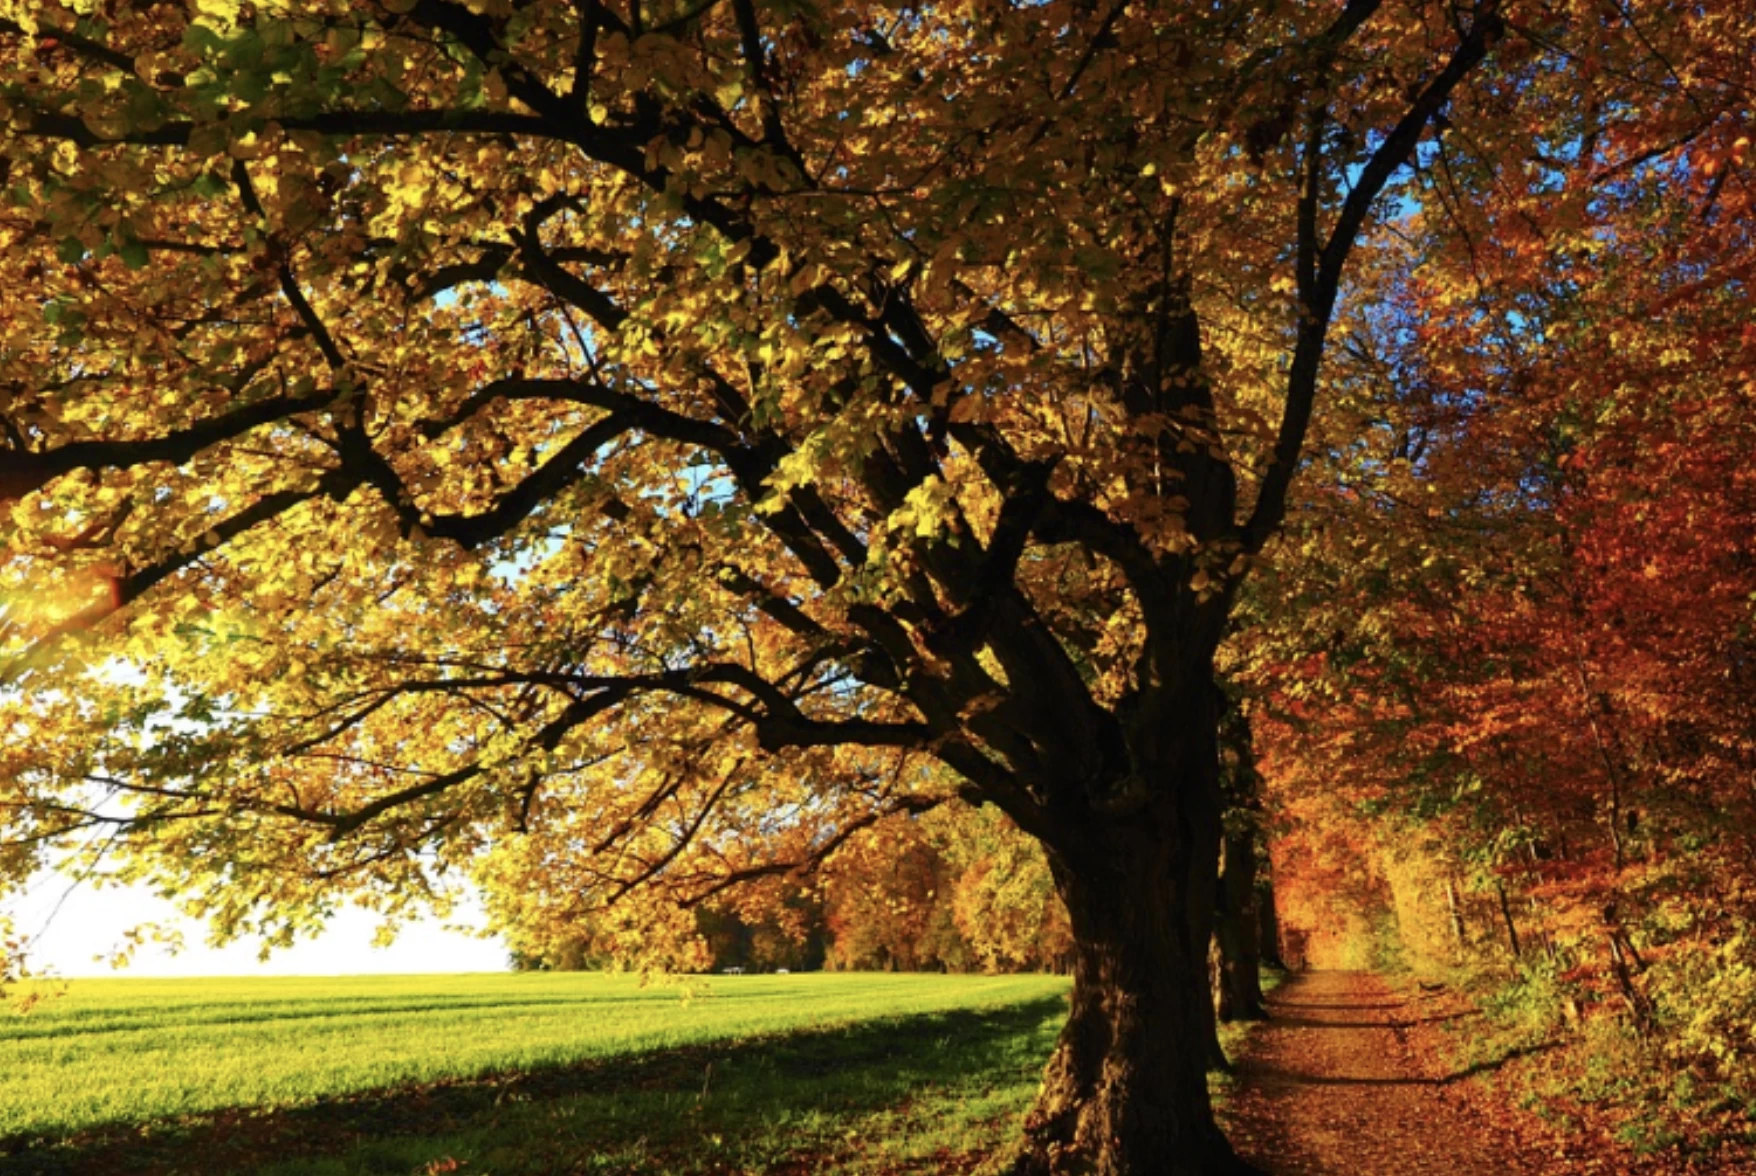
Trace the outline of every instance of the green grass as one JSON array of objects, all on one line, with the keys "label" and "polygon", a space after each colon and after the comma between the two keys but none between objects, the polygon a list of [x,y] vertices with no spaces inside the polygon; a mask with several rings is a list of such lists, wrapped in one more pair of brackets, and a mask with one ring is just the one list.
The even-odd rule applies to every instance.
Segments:
[{"label": "green grass", "polygon": [[1011,1134],[1032,1093],[1064,1011],[1065,980],[1051,977],[951,977],[872,974],[714,977],[701,995],[618,976],[573,974],[209,981],[80,980],[27,1016],[0,1020],[0,1172],[265,1171],[277,1176],[456,1171],[475,1173],[783,1171],[798,1156],[799,1171],[959,1171]]},{"label": "green grass", "polygon": [[[1068,981],[1050,976],[974,977],[881,974],[713,977],[702,991],[619,976],[574,974],[207,981],[79,981],[25,1017],[0,1018],[0,1176],[90,1176],[252,1173],[264,1176],[547,1176],[565,1173],[701,1176],[742,1173],[951,1176],[995,1171],[1019,1128],[1065,1015]],[[1224,1026],[1227,1051],[1239,1049],[1248,1026]]]},{"label": "green grass", "polygon": [[[1218,1026],[1218,1034],[1222,1050],[1234,1063],[1242,1056],[1249,1038],[1262,1023],[1257,1021],[1221,1022]],[[1209,1088],[1217,1106],[1223,1106],[1233,1093],[1237,1077],[1234,1072],[1209,1073]],[[1287,979],[1288,973],[1278,969],[1263,968],[1260,973],[1261,989],[1265,995],[1274,991]]]},{"label": "green grass", "polygon": [[[456,1115],[450,1129],[383,1132],[342,1153],[296,1160],[261,1169],[265,1176],[346,1176],[454,1171],[520,1176],[567,1172],[675,1176],[733,1173],[945,1174],[987,1167],[1016,1135],[1065,1011],[1058,999],[983,1012],[961,1011],[867,1022],[823,1033],[803,1033],[748,1046],[665,1055],[557,1088],[523,1090]],[[376,1107],[370,1121],[385,1121]]]}]

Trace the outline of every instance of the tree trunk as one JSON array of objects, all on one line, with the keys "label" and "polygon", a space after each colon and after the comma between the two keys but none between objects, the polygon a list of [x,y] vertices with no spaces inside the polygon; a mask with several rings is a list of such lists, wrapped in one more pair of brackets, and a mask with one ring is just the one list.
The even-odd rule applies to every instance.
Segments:
[{"label": "tree trunk", "polygon": [[1461,962],[1464,951],[1468,946],[1468,936],[1456,884],[1454,878],[1446,877],[1445,887],[1451,926],[1458,957]]},{"label": "tree trunk", "polygon": [[1216,935],[1222,960],[1217,1014],[1220,1021],[1259,1020],[1267,1018],[1260,982],[1260,958],[1258,946],[1256,912],[1254,908],[1256,885],[1256,858],[1253,822],[1226,832],[1223,851],[1223,866],[1218,889]]},{"label": "tree trunk", "polygon": [[1503,885],[1497,881],[1496,886],[1500,907],[1514,960],[1522,960],[1522,949],[1507,893]]},{"label": "tree trunk", "polygon": [[1207,1069],[1216,1072],[1229,1072],[1231,1067],[1220,1042],[1212,979],[1205,965],[1214,939],[1220,891],[1224,796],[1220,750],[1221,726],[1230,706],[1223,692],[1212,683],[1210,670],[1206,687],[1200,692],[1211,709],[1205,724],[1185,732],[1185,739],[1153,744],[1159,755],[1169,756],[1167,761],[1184,765],[1175,794],[1179,811],[1177,826],[1190,844],[1188,875],[1190,882],[1184,901],[1189,922],[1189,942],[1197,947],[1202,958],[1205,999],[1200,1002]]},{"label": "tree trunk", "polygon": [[1193,831],[1195,844],[1190,856],[1189,883],[1185,899],[1189,924],[1189,943],[1199,945],[1206,998],[1199,1005],[1203,1017],[1203,1047],[1208,1071],[1229,1072],[1231,1068],[1218,1036],[1218,1017],[1208,959],[1215,935],[1219,890],[1220,840],[1221,816],[1216,791],[1212,804],[1185,801],[1184,826]]},{"label": "tree trunk", "polygon": [[1264,878],[1259,885],[1256,906],[1258,917],[1258,949],[1262,962],[1268,966],[1284,970],[1287,966],[1281,948],[1277,906],[1272,878]]},{"label": "tree trunk", "polygon": [[1070,1013],[1025,1126],[1025,1143],[1011,1171],[1018,1176],[1241,1176],[1255,1171],[1236,1157],[1213,1119],[1207,1089],[1207,1044],[1213,1021],[1206,971],[1206,946],[1190,913],[1198,853],[1185,811],[1100,817],[1058,839],[1048,850],[1058,888],[1070,914],[1076,946]]}]

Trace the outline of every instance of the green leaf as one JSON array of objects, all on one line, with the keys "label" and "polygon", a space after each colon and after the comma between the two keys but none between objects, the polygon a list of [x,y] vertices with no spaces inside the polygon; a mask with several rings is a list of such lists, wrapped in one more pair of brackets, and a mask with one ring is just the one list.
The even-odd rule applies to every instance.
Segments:
[{"label": "green leaf", "polygon": [[145,267],[150,262],[150,254],[146,245],[137,240],[129,240],[121,243],[118,249],[118,254],[128,268],[137,270]]},{"label": "green leaf", "polygon": [[77,264],[85,259],[87,251],[85,245],[77,236],[68,235],[60,241],[57,248],[57,255],[60,260],[68,264]]},{"label": "green leaf", "polygon": [[204,172],[193,181],[191,187],[198,195],[209,198],[217,197],[229,194],[229,188],[225,180],[212,172]]}]

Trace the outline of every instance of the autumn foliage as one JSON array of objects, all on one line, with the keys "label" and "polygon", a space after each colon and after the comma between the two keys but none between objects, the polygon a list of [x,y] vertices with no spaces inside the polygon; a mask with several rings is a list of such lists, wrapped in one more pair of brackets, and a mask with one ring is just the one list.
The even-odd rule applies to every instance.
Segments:
[{"label": "autumn foliage", "polygon": [[[1248,714],[1270,785],[1427,824],[1472,881],[1546,913],[1521,945],[1650,1034],[1669,1024],[1665,973],[1736,976],[1749,764],[1748,5],[1540,0],[890,4],[873,0],[258,0],[0,2],[0,877],[19,883],[47,861],[161,887],[227,935],[292,939],[354,900],[396,919],[480,885],[538,945],[585,929],[619,958],[700,955],[703,913],[759,903],[784,931],[814,869],[863,959],[912,953],[947,925],[995,967],[1065,911],[1075,989],[1015,1162],[1020,1176],[1241,1173],[1210,1111],[1206,1072],[1217,1048],[1206,966],[1213,929],[1244,952],[1260,796],[1233,789],[1227,716]],[[974,805],[1040,846],[1040,872],[998,840],[971,858],[918,832]],[[1737,1035],[1712,1018],[1669,1037],[1711,1074],[1742,1064]],[[845,885],[883,861],[909,900],[882,912]]]},{"label": "autumn foliage", "polygon": [[892,820],[862,832],[813,875],[751,883],[694,910],[693,930],[673,943],[634,926],[632,939],[617,936],[626,923],[614,913],[582,911],[573,918],[558,918],[497,890],[492,897],[496,923],[510,939],[518,966],[561,969],[640,966],[684,970],[877,970],[992,973],[1066,970],[1071,957],[1071,929],[1039,847],[991,809],[964,815],[938,809],[914,819]]},{"label": "autumn foliage", "polygon": [[[1756,331],[1752,330],[1748,111],[1727,112],[1646,159],[1630,144],[1625,168],[1605,167],[1596,198],[1542,219],[1528,206],[1492,211],[1472,258],[1476,282],[1518,292],[1522,316],[1513,330],[1492,324],[1435,273],[1411,285],[1404,339],[1393,356],[1404,387],[1374,394],[1390,448],[1309,505],[1291,534],[1286,568],[1304,607],[1257,632],[1252,661],[1263,694],[1265,766],[1285,821],[1283,915],[1320,939],[1352,924],[1337,950],[1367,957],[1387,943],[1423,968],[1465,967],[1507,989],[1537,1036],[1574,1042],[1577,1064],[1553,1069],[1548,1096],[1608,1103],[1626,1138],[1650,1145],[1689,1140],[1704,1148],[1743,1136],[1739,1110],[1756,1090],[1756,904],[1756,476]],[[1639,170],[1661,170],[1673,183],[1662,199],[1622,181]]]}]

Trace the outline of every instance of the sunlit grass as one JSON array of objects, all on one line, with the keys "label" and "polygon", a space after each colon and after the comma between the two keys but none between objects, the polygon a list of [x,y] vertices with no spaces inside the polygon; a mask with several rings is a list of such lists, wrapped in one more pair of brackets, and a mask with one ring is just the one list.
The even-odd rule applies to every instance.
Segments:
[{"label": "sunlit grass", "polygon": [[[702,991],[617,975],[548,975],[78,982],[25,1017],[0,1019],[0,1170],[75,1176],[246,1172],[262,1176],[604,1173],[682,1176],[741,1173],[984,1176],[999,1169],[1017,1135],[1066,1012],[1066,978],[866,974],[712,977]],[[1225,1026],[1226,1048],[1238,1050],[1247,1026]]]},{"label": "sunlit grass", "polygon": [[699,991],[595,973],[317,979],[80,980],[26,1016],[0,1019],[0,1136],[63,1135],[107,1124],[138,1123],[234,1107],[285,1108],[331,1096],[512,1071],[537,1071],[579,1062],[854,1022],[960,1010],[998,1009],[1055,996],[1066,988],[1064,979],[1039,976],[985,977],[852,974],[714,977]]},{"label": "sunlit grass", "polygon": [[1066,1010],[1058,995],[1019,1005],[882,1018],[830,1030],[689,1051],[582,1075],[566,1089],[510,1093],[462,1114],[426,1114],[426,1122],[402,1120],[357,1144],[256,1169],[263,1176],[369,1176],[376,1173],[493,1173],[497,1176],[536,1176],[561,1172],[679,1176],[780,1173],[786,1176],[887,1176],[993,1172],[1016,1139]]}]

